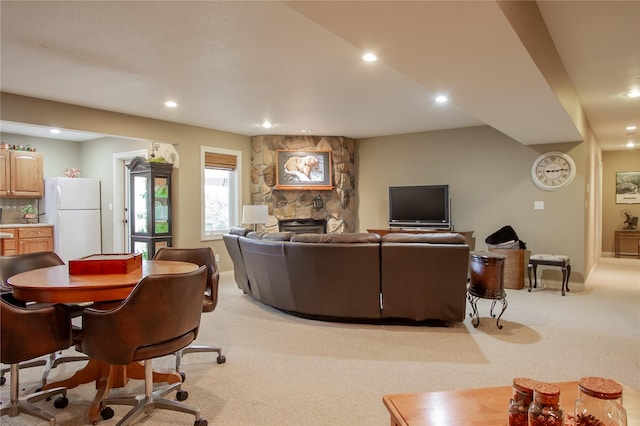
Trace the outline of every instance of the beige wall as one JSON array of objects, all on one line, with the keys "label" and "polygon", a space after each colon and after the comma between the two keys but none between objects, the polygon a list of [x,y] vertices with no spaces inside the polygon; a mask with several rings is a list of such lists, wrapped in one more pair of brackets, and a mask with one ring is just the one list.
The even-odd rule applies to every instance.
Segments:
[{"label": "beige wall", "polygon": [[586,154],[585,196],[585,222],[584,226],[585,244],[585,269],[587,278],[595,266],[598,259],[601,255],[602,237],[602,207],[601,203],[602,197],[602,176],[601,171],[602,157],[602,153],[591,131],[589,131],[585,144]]},{"label": "beige wall", "polygon": [[[603,188],[602,209],[602,250],[604,255],[612,256],[614,252],[614,230],[623,228],[624,217],[621,216],[621,211],[628,208],[634,216],[640,217],[640,204],[616,204],[616,197],[615,189],[616,177],[616,172],[628,172],[635,171],[640,172],[640,151],[639,149],[624,151],[605,151],[602,155],[602,184]],[[635,253],[637,249],[625,245],[622,248],[624,253]]]},{"label": "beige wall", "polygon": [[102,222],[102,242],[103,252],[108,253],[119,252],[114,244],[114,233],[119,231],[114,226],[114,164],[113,157],[114,153],[130,152],[149,149],[150,143],[146,140],[111,137],[106,137],[90,141],[83,142],[79,144],[82,162],[81,172],[83,177],[99,178],[101,182]]},{"label": "beige wall", "polygon": [[[112,198],[113,166],[113,153],[132,151],[143,147],[150,148],[150,141],[174,145],[179,155],[180,167],[173,173],[174,187],[174,246],[211,246],[221,257],[220,270],[232,270],[232,264],[222,241],[200,241],[201,204],[200,195],[200,146],[207,146],[238,150],[243,154],[243,204],[249,203],[250,161],[250,137],[215,130],[93,109],[10,94],[2,93],[1,104],[2,120],[106,134],[115,136],[88,143],[80,143],[80,164],[76,166],[82,170],[84,177],[99,177],[103,183],[102,193],[104,206]],[[112,239],[112,213],[103,211],[103,250],[109,252],[113,249],[107,245]],[[46,170],[54,176],[58,175],[56,169],[67,162],[57,162],[58,154],[37,147],[45,156],[45,163],[55,161],[54,170]]]},{"label": "beige wall", "polygon": [[[573,268],[571,281],[584,281],[584,216],[585,149],[583,143],[525,146],[487,126],[442,131],[373,138],[360,141],[358,153],[359,175],[358,179],[360,231],[386,226],[388,218],[388,186],[397,185],[448,184],[450,188],[453,219],[457,230],[474,231],[477,250],[486,250],[485,238],[504,225],[511,225],[533,253],[556,253],[570,256]],[[537,156],[546,151],[562,151],[572,156],[577,166],[577,176],[566,189],[554,192],[544,191],[535,186],[531,178],[531,167]],[[545,210],[534,210],[534,201],[544,201]],[[544,271],[552,279],[559,278],[556,271]]]},{"label": "beige wall", "polygon": [[[18,135],[4,133],[0,133],[1,140],[6,143],[20,145],[29,145],[35,148],[37,152],[41,152],[46,160],[44,163],[44,177],[47,178],[61,176],[63,168],[77,168],[81,163],[81,154],[79,148],[79,142],[59,140]],[[89,177],[83,173],[81,177]]]}]

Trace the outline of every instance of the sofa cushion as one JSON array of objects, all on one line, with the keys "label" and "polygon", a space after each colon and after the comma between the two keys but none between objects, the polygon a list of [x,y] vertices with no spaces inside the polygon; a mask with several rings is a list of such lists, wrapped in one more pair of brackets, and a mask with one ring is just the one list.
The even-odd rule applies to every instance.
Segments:
[{"label": "sofa cushion", "polygon": [[278,241],[289,241],[290,239],[294,234],[293,232],[288,231],[285,231],[281,232],[271,232],[265,233],[263,234],[261,239],[263,240]]},{"label": "sofa cushion", "polygon": [[291,237],[291,242],[310,243],[378,243],[381,241],[381,237],[377,234],[369,233],[344,233],[322,234],[302,233],[304,234],[296,234]]},{"label": "sofa cushion", "polygon": [[291,237],[294,233],[290,231],[278,232],[250,231],[246,236],[247,238],[255,240],[280,241],[289,241]]},{"label": "sofa cushion", "polygon": [[434,232],[432,233],[418,233],[414,234],[402,233],[391,233],[387,234],[382,237],[382,242],[397,243],[421,243],[444,244],[467,244],[464,235],[458,233],[438,232]]}]

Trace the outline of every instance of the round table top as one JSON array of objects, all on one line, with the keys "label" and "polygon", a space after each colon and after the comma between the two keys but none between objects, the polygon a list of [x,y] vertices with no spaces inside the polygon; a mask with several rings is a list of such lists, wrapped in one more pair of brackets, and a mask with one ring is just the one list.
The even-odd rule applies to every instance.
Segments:
[{"label": "round table top", "polygon": [[13,294],[18,300],[49,303],[72,303],[108,301],[125,299],[137,283],[144,277],[150,275],[186,273],[198,269],[198,265],[186,262],[168,261],[156,261],[142,260],[142,267],[126,273],[116,274],[70,275],[68,265],[61,265],[37,269],[21,273],[8,278],[7,282],[13,289]]}]

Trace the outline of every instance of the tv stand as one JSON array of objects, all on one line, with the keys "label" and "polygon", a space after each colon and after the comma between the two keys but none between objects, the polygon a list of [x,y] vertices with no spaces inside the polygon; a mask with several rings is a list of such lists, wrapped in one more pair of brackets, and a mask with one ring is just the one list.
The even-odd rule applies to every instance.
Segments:
[{"label": "tv stand", "polygon": [[450,232],[454,232],[449,228],[427,227],[391,227],[390,230],[392,232],[396,232],[396,230],[403,231],[411,231],[415,230],[418,231],[429,231]]},{"label": "tv stand", "polygon": [[475,239],[473,236],[473,231],[453,231],[449,229],[425,228],[388,228],[384,229],[367,229],[367,232],[371,233],[375,233],[381,236],[391,233],[458,233],[464,236],[471,251],[475,251]]}]

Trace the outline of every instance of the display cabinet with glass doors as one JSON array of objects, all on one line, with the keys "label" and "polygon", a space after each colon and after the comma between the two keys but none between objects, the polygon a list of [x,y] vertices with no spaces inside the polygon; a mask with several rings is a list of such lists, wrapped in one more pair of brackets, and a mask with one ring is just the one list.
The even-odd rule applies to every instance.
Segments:
[{"label": "display cabinet with glass doors", "polygon": [[131,237],[131,252],[136,253],[142,253],[144,259],[152,259],[155,253],[160,247],[172,245],[171,178],[173,165],[169,163],[150,162],[141,157],[136,157],[129,163],[130,177],[130,212],[129,216]]}]

